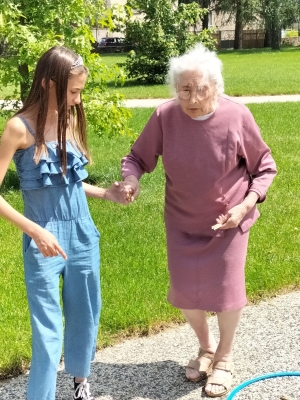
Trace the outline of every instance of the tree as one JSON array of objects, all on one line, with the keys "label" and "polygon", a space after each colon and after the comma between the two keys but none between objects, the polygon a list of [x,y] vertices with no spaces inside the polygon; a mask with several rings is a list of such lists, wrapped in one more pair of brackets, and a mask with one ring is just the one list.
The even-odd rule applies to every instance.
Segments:
[{"label": "tree", "polygon": [[71,48],[83,57],[86,64],[90,70],[89,78],[83,96],[87,99],[86,108],[89,125],[100,134],[106,133],[111,134],[118,132],[124,133],[126,129],[126,121],[130,114],[128,110],[121,106],[122,95],[110,95],[105,89],[106,80],[117,75],[120,81],[124,81],[124,74],[117,68],[110,70],[102,63],[100,57],[96,54],[91,54],[91,43],[94,39],[90,28],[91,24],[102,22],[101,18],[105,16],[103,0],[2,0],[0,7],[0,43],[3,43],[3,52],[0,56],[1,60],[0,81],[1,86],[11,85],[15,87],[14,98],[24,100],[27,95],[36,62],[43,52],[55,45],[64,45]]},{"label": "tree", "polygon": [[197,33],[195,29],[196,24],[208,11],[203,9],[195,2],[188,4],[178,4],[178,0],[130,0],[126,4],[143,13],[143,20],[133,20],[129,17],[125,24],[126,39],[131,42],[136,43],[135,51],[130,52],[125,63],[129,76],[148,83],[163,83],[167,72],[168,62],[170,57],[182,54],[196,42],[202,42],[210,48],[214,48],[215,42],[211,36],[211,31],[207,30]]},{"label": "tree", "polygon": [[[196,2],[201,7],[204,9],[210,10],[210,6],[211,0],[178,0],[178,5],[182,3],[187,4],[191,4],[189,3]],[[210,28],[209,27],[209,12],[202,16],[202,30]]]},{"label": "tree", "polygon": [[[202,29],[208,29],[209,27],[209,13],[208,13],[204,15],[202,22]],[[209,8],[211,0],[201,0],[201,3],[199,3],[202,8],[210,10],[209,9]]]},{"label": "tree", "polygon": [[215,0],[214,3],[216,12],[228,13],[229,17],[228,20],[235,19],[235,28],[234,49],[242,49],[242,35],[244,27],[249,23],[253,22],[257,18],[258,6],[258,0]]},{"label": "tree", "polygon": [[292,23],[299,20],[300,0],[218,0],[214,0],[213,3],[217,12],[228,13],[229,17],[228,20],[235,19],[235,35],[234,48],[238,49],[242,48],[242,33],[245,25],[260,19],[265,28],[265,42],[266,46],[270,46],[274,49],[280,49],[281,30]]},{"label": "tree", "polygon": [[265,24],[266,36],[268,40],[266,44],[275,50],[280,50],[281,34],[281,30],[285,28],[294,22],[298,20],[299,16],[299,0],[261,0],[261,9],[260,13],[263,20]]}]

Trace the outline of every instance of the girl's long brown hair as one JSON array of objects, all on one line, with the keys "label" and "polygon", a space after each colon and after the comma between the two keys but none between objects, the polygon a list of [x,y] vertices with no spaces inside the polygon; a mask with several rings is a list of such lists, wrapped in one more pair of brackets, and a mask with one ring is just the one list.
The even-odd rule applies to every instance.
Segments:
[{"label": "girl's long brown hair", "polygon": [[44,134],[48,110],[49,88],[50,81],[55,82],[58,111],[57,138],[62,170],[65,175],[67,164],[66,141],[66,135],[68,126],[72,129],[73,138],[80,151],[90,160],[89,152],[87,147],[86,128],[86,122],[84,110],[82,103],[74,105],[68,111],[67,102],[67,87],[70,76],[84,73],[88,75],[88,69],[82,65],[72,68],[79,56],[71,50],[62,46],[55,46],[43,54],[38,61],[35,71],[33,80],[29,94],[22,107],[15,115],[23,113],[30,110],[37,110],[36,123],[36,143],[35,160],[37,164],[44,152],[47,151]]}]

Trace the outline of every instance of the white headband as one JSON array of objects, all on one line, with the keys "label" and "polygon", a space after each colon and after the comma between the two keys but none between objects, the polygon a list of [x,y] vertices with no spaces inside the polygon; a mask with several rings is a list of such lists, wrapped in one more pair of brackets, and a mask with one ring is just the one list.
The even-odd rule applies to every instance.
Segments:
[{"label": "white headband", "polygon": [[71,69],[71,70],[79,66],[83,66],[84,65],[83,60],[81,56],[78,56],[77,60],[72,64]]}]

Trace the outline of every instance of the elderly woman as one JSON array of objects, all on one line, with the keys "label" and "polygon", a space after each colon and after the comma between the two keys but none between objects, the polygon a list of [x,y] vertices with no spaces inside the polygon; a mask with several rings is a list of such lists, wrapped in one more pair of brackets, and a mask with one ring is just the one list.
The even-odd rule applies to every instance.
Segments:
[{"label": "elderly woman", "polygon": [[[155,169],[158,157],[162,156],[166,179],[165,196],[165,216],[170,284],[168,300],[173,306],[179,308],[197,336],[200,347],[197,357],[186,366],[186,377],[191,381],[199,381],[208,378],[205,388],[206,395],[216,398],[227,393],[231,386],[233,369],[232,350],[234,337],[246,301],[244,271],[250,227],[260,215],[255,205],[265,200],[267,191],[276,173],[276,167],[269,148],[263,140],[252,115],[248,108],[223,94],[222,64],[215,53],[198,44],[194,49],[179,57],[170,59],[169,72],[169,81],[176,97],[160,106],[154,112],[130,152],[122,161],[122,174],[126,191],[136,198],[139,192],[138,181],[144,172],[150,173]],[[220,334],[218,344],[209,329],[206,315],[207,311],[216,312]]]}]

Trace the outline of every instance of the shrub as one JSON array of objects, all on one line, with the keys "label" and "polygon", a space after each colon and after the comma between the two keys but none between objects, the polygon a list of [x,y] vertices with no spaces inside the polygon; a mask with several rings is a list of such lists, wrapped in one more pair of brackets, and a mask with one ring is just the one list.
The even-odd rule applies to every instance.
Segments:
[{"label": "shrub", "polygon": [[195,29],[197,22],[209,11],[201,8],[197,3],[175,5],[178,1],[170,0],[154,0],[150,2],[146,0],[141,0],[137,1],[128,1],[127,5],[137,8],[143,13],[143,20],[131,20],[129,15],[126,21],[125,26],[126,40],[136,44],[135,50],[130,52],[125,63],[125,68],[129,77],[134,78],[149,83],[164,83],[170,57],[179,55],[185,52],[196,42],[203,42],[208,48],[214,49],[216,42],[212,37],[212,30],[206,30],[196,33]]},{"label": "shrub", "polygon": [[298,31],[294,30],[287,30],[285,34],[285,37],[289,38],[292,37],[297,37],[299,36]]},{"label": "shrub", "polygon": [[[0,3],[0,40],[1,48],[0,61],[1,65],[0,76],[0,86],[5,87],[10,86],[16,89],[8,99],[24,100],[28,92],[37,60],[48,49],[56,45],[64,45],[70,48],[82,56],[90,71],[90,76],[84,91],[84,95],[87,113],[88,127],[101,135],[105,133],[109,135],[129,133],[126,122],[131,113],[122,106],[122,95],[109,94],[106,89],[106,82],[113,79],[120,82],[124,82],[125,76],[117,66],[110,70],[103,64],[98,54],[91,54],[91,43],[94,39],[90,27],[97,22],[99,24],[104,21],[105,11],[104,0],[94,0],[87,2],[83,0],[46,0],[42,2],[37,0],[24,0],[18,3],[6,1]],[[16,102],[16,109],[20,103]]]}]

